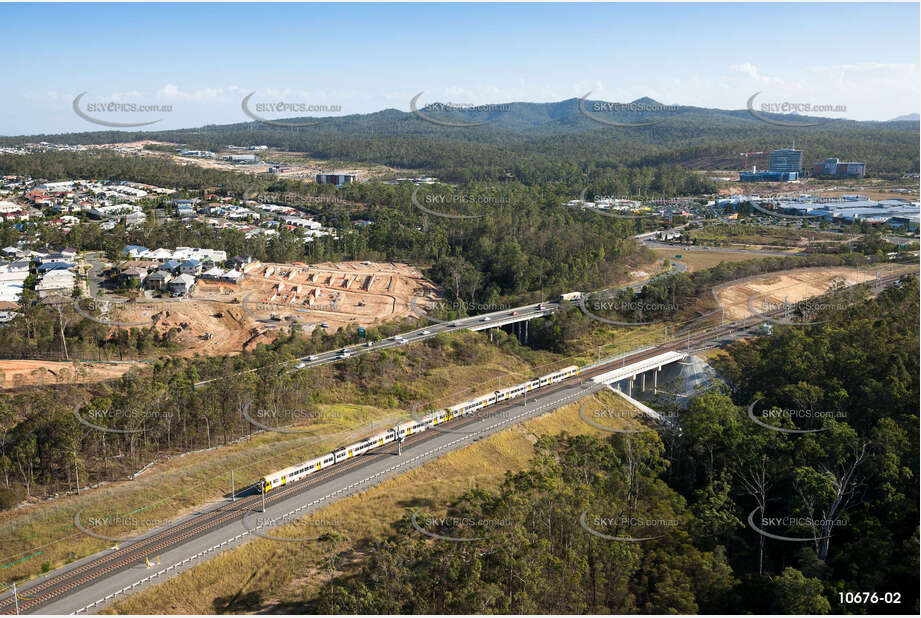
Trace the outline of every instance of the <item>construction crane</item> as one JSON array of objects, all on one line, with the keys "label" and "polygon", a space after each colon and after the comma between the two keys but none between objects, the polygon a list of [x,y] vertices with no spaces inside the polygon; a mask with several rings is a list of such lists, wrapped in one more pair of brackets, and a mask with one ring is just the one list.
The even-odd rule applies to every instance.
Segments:
[{"label": "construction crane", "polygon": [[748,157],[751,155],[763,155],[766,153],[762,151],[758,151],[760,152],[746,152],[740,153],[740,156],[744,156],[745,158],[745,164],[744,169],[748,171]]}]

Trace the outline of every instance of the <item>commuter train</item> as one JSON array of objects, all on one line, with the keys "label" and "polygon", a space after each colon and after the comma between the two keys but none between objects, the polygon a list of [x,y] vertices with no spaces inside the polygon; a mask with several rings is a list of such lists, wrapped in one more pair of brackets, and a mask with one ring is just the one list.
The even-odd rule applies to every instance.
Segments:
[{"label": "commuter train", "polygon": [[578,366],[569,366],[556,372],[455,405],[442,410],[435,411],[420,419],[407,421],[379,434],[372,436],[354,444],[342,447],[334,451],[267,475],[260,479],[258,490],[265,492],[298,481],[315,472],[387,444],[424,431],[429,428],[456,418],[471,414],[490,405],[522,396],[532,391],[577,375],[579,371]]}]

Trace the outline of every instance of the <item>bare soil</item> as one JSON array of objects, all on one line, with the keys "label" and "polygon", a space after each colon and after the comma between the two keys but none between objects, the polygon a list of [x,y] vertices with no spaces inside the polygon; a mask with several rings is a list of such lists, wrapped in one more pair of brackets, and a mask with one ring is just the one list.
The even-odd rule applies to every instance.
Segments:
[{"label": "bare soil", "polygon": [[352,325],[368,327],[414,315],[412,308],[415,302],[420,312],[439,298],[438,289],[414,267],[401,263],[326,262],[315,264],[251,264],[245,268],[245,276],[236,284],[198,279],[192,298],[143,300],[123,306],[117,320],[124,322],[151,322],[161,334],[176,328],[176,340],[184,349],[178,355],[215,355],[234,354],[272,340],[295,321],[307,333],[325,324],[328,332]]},{"label": "bare soil", "polygon": [[32,360],[0,360],[0,388],[12,388],[24,386],[83,383],[88,383],[118,378],[137,365],[133,363],[78,363]]},{"label": "bare soil", "polygon": [[[836,267],[821,269],[807,269],[767,274],[743,282],[716,287],[714,292],[720,304],[725,310],[725,319],[730,320],[744,319],[753,315],[749,301],[756,310],[764,303],[773,305],[783,303],[793,303],[826,293],[832,286],[841,283],[849,286],[858,283],[868,282],[875,277],[876,271],[859,270],[847,267]],[[895,272],[909,269],[901,265],[892,265]],[[879,269],[881,275],[888,274],[889,267]]]}]

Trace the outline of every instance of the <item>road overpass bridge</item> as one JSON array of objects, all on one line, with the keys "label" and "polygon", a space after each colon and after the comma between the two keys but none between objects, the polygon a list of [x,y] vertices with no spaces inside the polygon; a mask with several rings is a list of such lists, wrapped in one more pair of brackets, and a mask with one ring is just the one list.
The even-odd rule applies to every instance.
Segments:
[{"label": "road overpass bridge", "polygon": [[[519,325],[515,333],[521,341],[527,341],[527,323],[532,319],[545,317],[550,315],[560,308],[557,303],[543,303],[540,308],[533,306],[522,307],[517,310],[499,312],[477,316],[476,322],[465,321],[464,327],[472,331],[481,331],[504,326]],[[486,316],[490,319],[485,320]]]},{"label": "road overpass bridge", "polygon": [[639,378],[641,392],[645,392],[647,375],[651,374],[653,391],[656,392],[659,372],[666,366],[670,364],[680,362],[687,356],[683,352],[669,351],[661,354],[614,369],[592,378],[593,382],[608,385],[619,390],[623,390],[621,387],[622,383],[626,388],[626,395],[632,396],[634,382]]}]

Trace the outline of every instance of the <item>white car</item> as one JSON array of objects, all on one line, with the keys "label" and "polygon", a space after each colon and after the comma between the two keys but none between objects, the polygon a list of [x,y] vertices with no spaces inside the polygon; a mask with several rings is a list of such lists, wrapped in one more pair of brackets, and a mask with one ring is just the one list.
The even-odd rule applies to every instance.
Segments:
[{"label": "white car", "polygon": [[431,331],[427,330],[422,330],[421,333],[423,335],[427,335],[431,334]]},{"label": "white car", "polygon": [[295,369],[302,369],[306,367],[306,365],[304,362],[300,362],[295,365]]},{"label": "white car", "polygon": [[343,351],[339,353],[338,358],[343,359],[351,357],[351,353],[347,351]]},{"label": "white car", "polygon": [[367,348],[373,347],[374,343],[372,341],[368,341],[365,345],[365,347],[369,347]]},{"label": "white car", "polygon": [[484,316],[481,321],[484,322],[490,321],[490,318],[488,316]]},{"label": "white car", "polygon": [[318,357],[315,355],[311,355],[307,357],[308,362],[309,361],[316,361]]}]

